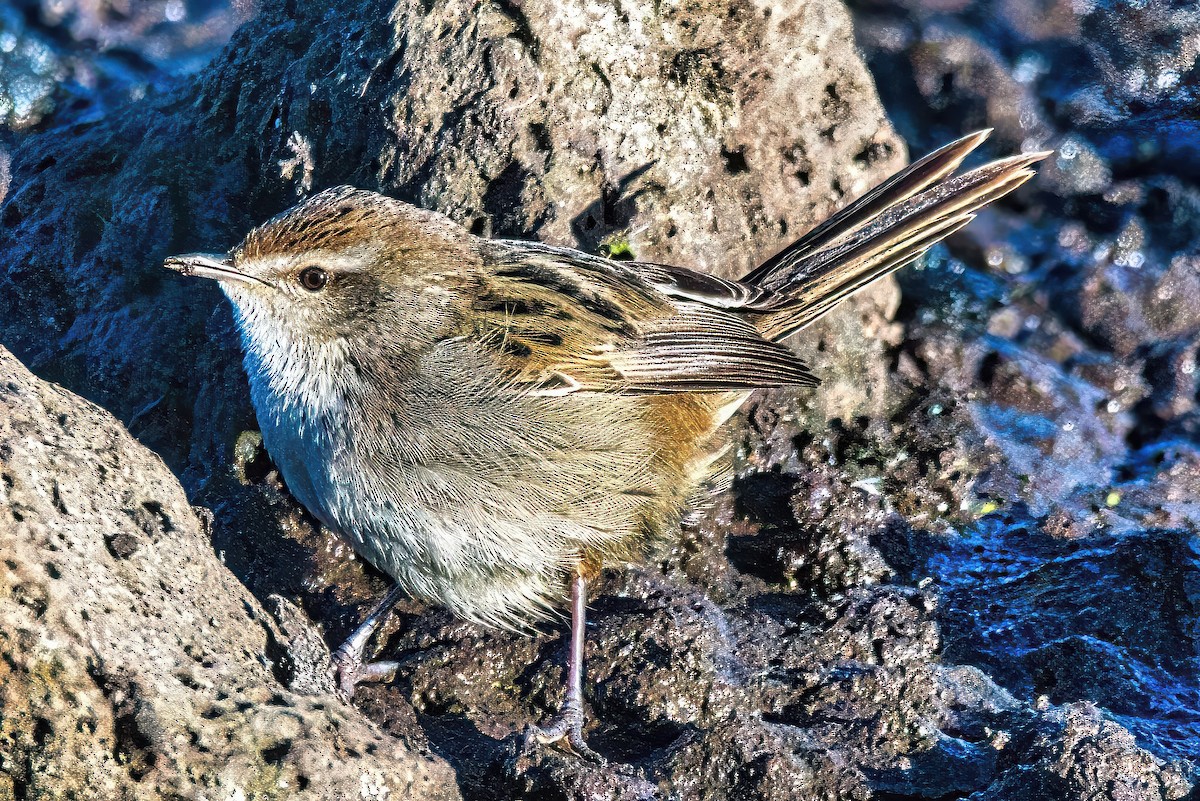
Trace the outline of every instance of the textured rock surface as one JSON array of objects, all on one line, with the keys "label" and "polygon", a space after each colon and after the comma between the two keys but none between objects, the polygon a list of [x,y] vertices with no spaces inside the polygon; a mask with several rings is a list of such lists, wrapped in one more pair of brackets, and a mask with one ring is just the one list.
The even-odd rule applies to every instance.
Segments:
[{"label": "textured rock surface", "polygon": [[424,735],[386,736],[327,691],[301,695],[289,688],[313,681],[296,670],[288,636],[220,562],[208,542],[206,527],[163,462],[137,442],[105,411],[31,375],[6,351],[0,349],[0,704],[0,798],[222,798],[457,798],[451,767],[422,747]]},{"label": "textured rock surface", "polygon": [[1193,158],[1200,136],[1195,114],[1195,7],[1101,1],[1083,4],[985,0],[968,3],[856,0],[859,38],[877,75],[890,114],[916,150],[966,128],[991,124],[998,146],[1054,147],[1059,151],[1023,200],[1025,225],[974,226],[951,258],[905,276],[906,296],[923,299],[898,315],[907,324],[911,365],[929,386],[953,390],[935,399],[978,446],[973,508],[992,512],[956,536],[933,542],[932,557],[918,568],[945,589],[939,617],[951,657],[983,667],[1014,693],[1044,694],[1055,703],[1089,700],[1104,708],[1155,755],[1195,760],[1200,751],[1200,668],[1197,531],[1197,351],[1200,346],[1200,293],[1195,289],[1200,252],[1200,193]]}]

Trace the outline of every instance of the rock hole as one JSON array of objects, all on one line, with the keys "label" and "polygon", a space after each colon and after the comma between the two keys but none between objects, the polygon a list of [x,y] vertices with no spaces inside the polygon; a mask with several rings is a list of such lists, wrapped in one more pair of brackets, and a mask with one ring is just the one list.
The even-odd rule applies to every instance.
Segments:
[{"label": "rock hole", "polygon": [[538,149],[541,151],[549,152],[552,148],[552,142],[545,124],[539,123],[530,123],[528,127],[530,134],[534,140]]},{"label": "rock hole", "polygon": [[104,535],[104,540],[106,548],[114,559],[125,560],[138,550],[140,543],[137,537],[125,531],[121,531]]},{"label": "rock hole", "polygon": [[19,225],[24,219],[23,215],[16,202],[14,201],[9,203],[5,209],[2,217],[0,220],[6,228],[13,228]]},{"label": "rock hole", "polygon": [[175,674],[176,679],[184,686],[192,690],[198,690],[202,689],[200,684],[188,673],[181,671]]},{"label": "rock hole", "polygon": [[289,740],[285,740],[274,746],[261,750],[260,755],[265,763],[271,765],[279,766],[290,751],[293,743]]},{"label": "rock hole", "polygon": [[69,515],[70,514],[66,507],[65,503],[62,498],[61,491],[58,482],[54,480],[52,487],[52,502],[56,510],[63,515]]},{"label": "rock hole", "polygon": [[853,157],[853,161],[860,166],[865,168],[883,159],[890,153],[890,149],[886,144],[877,142],[870,142]]},{"label": "rock hole", "polygon": [[498,175],[490,181],[482,199],[483,211],[491,218],[493,235],[520,235],[526,232],[528,228],[523,213],[526,186],[535,181],[534,176],[522,164],[514,160]]},{"label": "rock hole", "polygon": [[150,749],[151,741],[139,727],[134,714],[128,711],[115,717],[116,740],[114,752],[114,756],[120,764],[124,764],[131,778],[136,782],[140,782],[154,767],[157,757]]},{"label": "rock hole", "polygon": [[39,749],[44,748],[53,735],[53,727],[49,720],[38,716],[35,720],[35,725],[33,733],[33,737],[36,744]]},{"label": "rock hole", "polygon": [[953,94],[955,78],[953,72],[946,72],[941,77],[941,81],[940,94]]},{"label": "rock hole", "polygon": [[173,522],[161,503],[155,500],[145,501],[130,515],[151,541],[156,542],[166,534],[175,530]]},{"label": "rock hole", "polygon": [[979,373],[979,381],[986,386],[991,386],[995,380],[997,371],[1001,363],[1001,357],[997,352],[993,351],[987,354],[980,364]]},{"label": "rock hole", "polygon": [[742,147],[732,150],[722,147],[720,152],[725,164],[726,171],[731,174],[736,174],[748,172],[749,168],[745,155],[745,148]]}]

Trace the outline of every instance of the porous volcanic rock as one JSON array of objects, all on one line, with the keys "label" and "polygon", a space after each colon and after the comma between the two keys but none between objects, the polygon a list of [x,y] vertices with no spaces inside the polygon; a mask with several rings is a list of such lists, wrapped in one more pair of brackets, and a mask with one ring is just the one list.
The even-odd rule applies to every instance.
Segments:
[{"label": "porous volcanic rock", "polygon": [[10,353],[0,348],[0,665],[0,799],[150,799],[159,798],[329,799],[333,798],[458,799],[453,770],[429,751],[418,728],[404,736],[387,735],[331,694],[326,654],[321,676],[304,675],[292,658],[292,639],[222,564],[211,548],[204,516],[198,516],[168,468],[102,409],[30,374]]}]

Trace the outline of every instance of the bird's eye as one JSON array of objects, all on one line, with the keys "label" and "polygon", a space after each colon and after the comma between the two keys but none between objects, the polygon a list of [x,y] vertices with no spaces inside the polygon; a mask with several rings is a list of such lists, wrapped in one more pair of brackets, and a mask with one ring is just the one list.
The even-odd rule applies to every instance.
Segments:
[{"label": "bird's eye", "polygon": [[310,266],[302,270],[298,275],[298,279],[301,286],[310,291],[315,292],[324,288],[328,281],[328,274],[324,269],[314,266]]}]

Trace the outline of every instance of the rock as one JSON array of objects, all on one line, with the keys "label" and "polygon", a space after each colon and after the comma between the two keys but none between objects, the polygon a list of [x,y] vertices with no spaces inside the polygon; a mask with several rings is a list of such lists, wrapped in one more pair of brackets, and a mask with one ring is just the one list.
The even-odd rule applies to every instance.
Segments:
[{"label": "rock", "polygon": [[385,735],[323,687],[291,681],[297,641],[313,637],[292,619],[282,628],[214,555],[202,523],[166,466],[101,409],[31,375],[12,355],[0,348],[0,654],[0,797],[15,798],[459,798],[453,772],[443,760],[411,745],[413,738]]},{"label": "rock", "polygon": [[167,74],[187,73],[198,69],[226,43],[235,29],[253,16],[257,3],[252,0],[233,2],[204,2],[200,0],[140,0],[133,2],[118,0],[33,0],[23,4],[35,11],[40,25],[52,31],[57,42],[68,46],[74,61],[83,62],[75,67],[75,80],[82,84],[81,89],[95,89],[98,82],[121,77],[113,62],[119,63],[124,55],[124,72],[130,73],[150,65]]},{"label": "rock", "polygon": [[1191,785],[1176,767],[1166,767],[1135,745],[1132,736],[1089,704],[1072,704],[1047,715],[1044,723],[1033,731],[1028,752],[1019,752],[1018,762],[1022,769],[1009,772],[1005,780],[974,797],[982,801],[1007,801],[1014,799],[1105,798],[1133,801],[1161,801],[1190,798]]},{"label": "rock", "polygon": [[0,9],[0,131],[7,129],[20,131],[38,124],[54,107],[53,92],[65,69],[52,47],[35,32],[28,31],[19,13],[13,8]]},{"label": "rock", "polygon": [[[980,125],[995,125],[998,146],[1058,149],[1026,190],[980,218],[925,267],[902,275],[905,375],[917,391],[933,394],[959,430],[936,463],[954,465],[959,481],[920,479],[918,500],[935,486],[963,505],[955,526],[906,514],[918,531],[890,562],[943,589],[938,613],[949,658],[981,667],[1018,696],[1045,694],[1052,703],[1093,702],[1157,758],[1195,761],[1200,745],[1196,620],[1195,493],[1200,296],[1196,286],[1196,253],[1200,251],[1200,207],[1195,165],[1196,123],[1191,111],[1196,91],[1192,43],[1176,33],[1195,26],[1195,8],[1103,1],[1085,3],[979,0],[957,14],[942,0],[852,0],[861,41],[885,102],[915,151]],[[993,797],[1039,792],[1048,797],[1156,797],[1166,789],[1139,789],[1116,780],[1102,790],[1110,765],[1136,772],[1112,737],[1101,736],[1107,754],[1090,753],[1097,772],[1086,781],[1039,778],[1042,789],[1013,780]],[[909,429],[923,430],[911,414]]]}]

